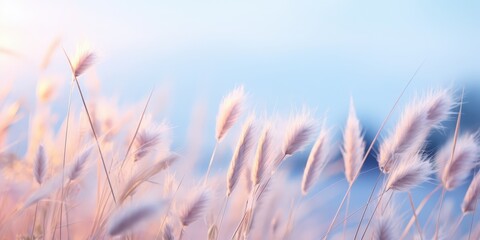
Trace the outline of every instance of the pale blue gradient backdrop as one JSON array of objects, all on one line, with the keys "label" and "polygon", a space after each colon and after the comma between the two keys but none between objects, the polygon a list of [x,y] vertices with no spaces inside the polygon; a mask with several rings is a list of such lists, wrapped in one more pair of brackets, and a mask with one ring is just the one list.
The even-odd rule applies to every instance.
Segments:
[{"label": "pale blue gradient backdrop", "polygon": [[[35,90],[27,85],[33,85],[37,78],[36,68],[50,42],[57,37],[61,37],[63,46],[71,53],[77,43],[86,41],[101,55],[95,69],[101,82],[104,95],[120,97],[122,103],[143,100],[154,85],[159,89],[167,85],[170,99],[165,115],[173,125],[177,144],[184,140],[191,117],[192,108],[199,102],[206,104],[205,155],[209,154],[214,141],[214,120],[221,97],[237,85],[243,84],[250,95],[250,104],[260,112],[274,113],[283,116],[305,105],[314,108],[319,118],[327,113],[329,123],[339,132],[344,123],[350,97],[354,97],[358,113],[370,139],[390,109],[401,90],[420,64],[426,62],[401,101],[401,107],[416,93],[439,87],[452,87],[458,91],[465,86],[468,94],[464,121],[479,126],[474,103],[479,101],[477,96],[480,92],[480,1],[474,1],[299,1],[173,1],[169,3],[162,1],[81,1],[73,2],[53,1],[45,2],[9,1],[1,0],[0,5],[0,47],[11,49],[25,56],[19,59],[0,55],[0,79],[14,79],[23,83],[15,85],[15,91],[28,96]],[[64,73],[63,78],[68,79],[68,67],[59,50],[49,71]],[[391,128],[399,114],[398,110],[386,128]]]},{"label": "pale blue gradient backdrop", "polygon": [[[291,1],[243,1],[239,2],[211,1],[180,1],[170,2],[158,1],[129,3],[122,1],[80,1],[67,3],[60,1],[1,1],[0,3],[0,47],[19,52],[21,59],[0,54],[0,79],[13,79],[23,84],[15,84],[15,91],[30,96],[38,74],[37,66],[50,43],[57,37],[61,38],[63,46],[72,54],[78,42],[88,42],[99,54],[99,61],[95,68],[106,96],[119,96],[121,102],[126,103],[143,99],[154,85],[158,88],[168,86],[170,101],[164,114],[176,127],[176,136],[184,136],[194,104],[200,101],[206,105],[207,123],[212,135],[209,145],[213,144],[213,127],[217,106],[222,96],[235,86],[243,84],[250,95],[250,104],[259,111],[284,115],[304,105],[314,108],[318,117],[328,114],[329,123],[340,129],[347,113],[349,97],[354,98],[360,118],[370,131],[375,131],[389,110],[398,94],[420,64],[426,62],[403,99],[402,105],[416,93],[437,87],[452,87],[458,90],[467,85],[468,98],[474,99],[479,89],[480,63],[480,2],[424,1]],[[61,52],[57,51],[49,71],[62,74],[68,80],[68,68]]]},{"label": "pale blue gradient backdrop", "polygon": [[[394,3],[386,1],[251,1],[234,2],[214,1],[177,1],[168,3],[159,1],[129,3],[115,1],[105,2],[91,1],[65,2],[1,1],[0,6],[0,46],[12,49],[26,56],[22,61],[0,56],[0,76],[26,82],[35,81],[31,69],[39,60],[52,40],[61,36],[63,46],[72,53],[77,42],[87,42],[101,54],[96,70],[106,94],[120,95],[126,101],[137,100],[146,95],[152,86],[165,84],[171,87],[170,118],[188,119],[193,102],[203,97],[212,119],[221,96],[237,85],[244,84],[255,104],[287,114],[292,107],[305,104],[316,108],[320,116],[327,110],[332,120],[344,118],[350,96],[354,97],[360,115],[375,125],[379,124],[403,86],[425,58],[426,63],[406,95],[438,86],[455,86],[460,88],[465,81],[478,82],[480,59],[480,2],[424,1],[403,1]],[[65,62],[58,52],[53,67],[58,73],[66,70]]]}]

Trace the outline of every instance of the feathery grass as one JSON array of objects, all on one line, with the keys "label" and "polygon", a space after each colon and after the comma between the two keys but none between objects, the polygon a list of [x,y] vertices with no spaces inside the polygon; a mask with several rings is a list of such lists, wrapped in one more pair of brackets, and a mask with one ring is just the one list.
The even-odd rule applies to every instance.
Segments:
[{"label": "feathery grass", "polygon": [[[466,234],[463,218],[470,213],[473,221],[480,192],[478,173],[472,180],[461,205],[453,206],[452,211],[461,212],[458,217],[444,217],[434,226],[422,220],[428,214],[430,219],[445,215],[442,206],[446,191],[456,189],[468,179],[479,161],[480,147],[476,131],[459,134],[459,113],[454,138],[440,148],[425,149],[430,135],[434,130],[447,130],[443,122],[451,117],[454,107],[463,106],[463,94],[459,105],[451,89],[430,91],[410,103],[401,115],[397,125],[377,149],[376,142],[397,104],[397,100],[367,149],[362,126],[351,99],[343,132],[322,125],[317,134],[317,122],[310,111],[304,110],[290,116],[266,116],[268,121],[260,122],[248,116],[238,134],[234,125],[241,120],[242,113],[246,110],[244,88],[239,86],[226,96],[220,104],[215,125],[215,144],[206,175],[192,170],[204,163],[193,160],[203,158],[190,153],[189,144],[185,147],[177,136],[171,134],[175,129],[155,122],[157,112],[146,114],[152,92],[138,117],[134,114],[136,106],[120,106],[97,95],[97,91],[89,91],[88,102],[78,79],[85,76],[96,58],[92,51],[78,51],[73,61],[68,58],[73,78],[69,90],[77,88],[81,99],[79,107],[70,97],[66,117],[60,117],[64,124],[58,129],[51,103],[62,89],[55,81],[48,82],[39,81],[37,87],[38,110],[31,113],[24,103],[0,92],[0,186],[3,196],[0,200],[0,235],[5,238],[46,239],[122,238],[127,239],[180,239],[184,238],[229,239],[246,239],[329,238],[329,234],[358,239],[414,239],[450,238]],[[376,191],[377,181],[373,184],[360,170],[372,150],[378,152],[379,167],[385,180],[380,191]],[[375,186],[367,202],[359,202],[361,189],[351,191],[358,177]],[[32,116],[27,128],[29,139],[20,139],[12,130],[23,116]],[[349,185],[334,216],[329,215],[331,206],[335,204],[343,182]],[[426,182],[439,184],[430,193],[410,192],[413,188],[429,186]],[[305,166],[295,163],[283,165],[287,158],[308,158]],[[379,200],[366,225],[362,225],[363,217],[371,214],[370,202]],[[207,144],[208,137],[195,136],[192,145]],[[315,184],[320,179],[325,179],[329,187],[316,191]],[[433,200],[439,202],[429,214],[422,212]],[[232,146],[233,150],[216,152],[220,143]],[[404,225],[401,219],[403,210],[410,215],[410,221]],[[346,201],[345,218],[336,220]],[[341,151],[342,161],[332,161],[337,150]],[[29,147],[25,153],[14,146],[23,143]],[[349,213],[350,197],[353,204],[362,206]],[[46,55],[49,62],[56,45]],[[433,178],[434,166],[430,158],[434,159],[437,176]],[[159,197],[169,202],[164,209],[162,202]],[[239,136],[233,143],[228,135]],[[215,157],[223,162],[212,165]],[[476,229],[467,235],[476,237]],[[336,179],[334,185],[328,182],[332,177]],[[316,196],[304,197],[313,191]],[[416,232],[409,231],[414,223]],[[209,176],[212,170],[220,174]],[[435,194],[443,187],[442,195]],[[451,138],[440,136],[442,141]],[[309,155],[298,154],[305,150]]]}]

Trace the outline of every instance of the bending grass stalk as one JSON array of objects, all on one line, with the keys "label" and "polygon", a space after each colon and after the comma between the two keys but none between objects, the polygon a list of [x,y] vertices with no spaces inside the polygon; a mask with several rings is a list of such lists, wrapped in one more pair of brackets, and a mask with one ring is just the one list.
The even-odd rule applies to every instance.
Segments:
[{"label": "bending grass stalk", "polygon": [[452,233],[450,234],[449,238],[452,239],[451,236],[452,238],[455,234],[458,228],[462,222],[464,218],[466,215],[466,213],[462,213],[462,214],[459,218],[454,226]]},{"label": "bending grass stalk", "polygon": [[[423,61],[416,70],[410,79],[405,86],[396,100],[393,106],[382,123],[380,127],[372,141],[362,161],[362,167],[370,153],[373,148],[374,144],[375,143],[384,127],[385,127],[386,123],[393,113],[397,106],[399,102],[399,101],[406,91],[406,90],[413,80],[425,62],[426,61]],[[331,231],[336,220],[337,219],[341,209],[342,208],[348,194],[351,190],[353,186],[353,184],[356,180],[361,170],[361,167],[357,172],[354,179],[348,188],[346,193],[345,194],[329,227],[327,231],[327,232],[323,238],[323,240],[326,240],[330,232]]]},{"label": "bending grass stalk", "polygon": [[[345,218],[340,222],[338,222],[338,223],[334,225],[333,229],[334,229],[339,226],[344,222],[351,218],[352,217],[365,207],[366,207],[366,204],[362,206],[357,209],[351,213]],[[380,194],[379,196],[377,196],[372,200],[376,200],[380,198]]]},{"label": "bending grass stalk", "polygon": [[[386,189],[387,185],[388,177],[386,180],[384,176],[384,184],[383,191],[377,204],[371,216],[363,233],[361,239],[363,240],[370,225],[375,215],[376,211],[380,205],[381,201],[382,201],[383,195],[389,191],[389,189]],[[388,205],[393,198],[393,196],[395,192],[392,189],[392,193],[386,203],[384,207],[386,208],[382,210],[381,214],[383,214],[383,213],[388,206]],[[358,227],[360,228],[361,224],[360,223]],[[366,208],[368,207],[369,203],[367,203],[367,207]]]},{"label": "bending grass stalk", "polygon": [[[256,202],[260,199],[261,195],[263,194],[276,172],[284,161],[287,156],[287,154],[281,154],[278,163],[278,165],[274,167],[265,184],[263,184],[263,187],[256,198],[252,201],[252,215],[254,214],[254,210],[256,206]],[[256,190],[252,196],[253,197],[255,197],[255,195],[258,191],[261,186],[261,184],[258,184]],[[250,222],[249,221],[247,225],[249,225],[252,223]],[[263,178],[259,181],[262,182]],[[253,219],[248,219],[251,220]],[[247,231],[249,230],[248,228]]]},{"label": "bending grass stalk", "polygon": [[[347,196],[347,202],[345,212],[345,219],[348,215],[348,213],[350,202],[350,193],[348,193]],[[343,223],[343,240],[347,239],[346,238],[346,232],[347,222],[346,219]]]},{"label": "bending grass stalk", "polygon": [[[359,207],[359,208],[352,212],[345,218],[340,222],[336,223],[332,228],[333,229],[335,229],[340,226],[344,224],[342,223],[348,220],[355,215],[360,212],[360,210],[364,209],[366,206],[366,204],[363,204],[365,205]],[[376,200],[380,198],[383,194],[382,194],[373,198],[372,200]]]},{"label": "bending grass stalk", "polygon": [[35,239],[34,236],[35,227],[37,215],[38,205],[39,203],[37,202],[36,204],[34,216],[32,228],[31,233],[31,239]]},{"label": "bending grass stalk", "polygon": [[128,147],[121,165],[120,167],[120,171],[119,171],[120,173],[128,156],[135,141],[136,137],[138,133],[142,123],[148,106],[154,91],[154,87],[151,91],[149,96],[145,105],[142,113],[138,124],[135,131],[134,135],[131,140]]},{"label": "bending grass stalk", "polygon": [[423,237],[420,225],[418,220],[418,216],[417,216],[414,204],[412,196],[410,190],[408,193],[410,203],[414,217],[416,225],[416,227],[417,229],[421,240],[423,240]]},{"label": "bending grass stalk", "polygon": [[[251,203],[251,209],[253,212],[255,200],[258,200],[258,196],[256,199],[255,196],[256,192],[258,191],[260,186],[259,187],[259,183],[252,192],[250,197],[247,200],[245,204],[245,207],[242,219],[241,219],[234,232],[231,239],[234,239],[240,229],[240,227],[244,224],[249,224],[247,221],[246,223],[243,221],[248,220],[247,217],[249,203]],[[268,183],[268,181],[265,185],[265,187]],[[265,188],[263,188],[262,193],[263,191]]]},{"label": "bending grass stalk", "polygon": [[[369,226],[370,226],[370,224],[377,210],[380,205],[380,201],[381,202],[383,197],[386,192],[387,192],[389,191],[384,189],[382,192],[381,196],[380,197],[379,202],[376,206],[372,214],[372,218],[371,216],[364,231],[361,238],[363,240],[365,236]],[[388,200],[387,204],[388,206],[388,202],[389,202]]]},{"label": "bending grass stalk", "polygon": [[244,213],[242,217],[233,234],[231,238],[231,240],[233,240],[237,234],[240,228],[245,220],[247,215],[247,212],[249,200],[248,198],[245,204]]},{"label": "bending grass stalk", "polygon": [[383,174],[379,174],[377,177],[376,181],[368,200],[366,204],[359,223],[355,233],[354,239],[356,239],[358,234],[363,220],[369,205],[369,203],[370,203],[376,188],[382,175]]},{"label": "bending grass stalk", "polygon": [[[450,160],[448,164],[449,164],[453,161],[457,142],[459,131],[461,119],[462,108],[463,106],[464,89],[463,87],[460,103],[456,124],[454,136],[454,140],[452,148],[451,156]],[[443,188],[442,193],[442,197],[441,197],[439,210],[436,223],[434,239],[436,240],[438,239],[439,223],[442,209],[443,205],[443,201],[445,196],[445,188]]]},{"label": "bending grass stalk", "polygon": [[[107,188],[102,188],[105,190],[102,192],[102,196],[99,196],[99,205],[101,205],[103,206],[99,214],[96,214],[93,225],[90,235],[90,238],[93,238],[94,232],[95,234],[97,230],[97,226],[102,219],[103,215],[105,211],[106,206],[111,195],[106,195],[106,189]],[[105,198],[101,197],[105,195],[107,196]],[[102,199],[106,199],[105,200],[103,203]]]},{"label": "bending grass stalk", "polygon": [[388,206],[388,203],[389,205],[391,201],[393,198],[393,194],[394,196],[395,191],[392,191],[392,193],[389,198],[387,202],[382,210],[381,214],[383,215],[383,214],[386,210]]},{"label": "bending grass stalk", "polygon": [[219,144],[217,140],[215,143],[215,144],[210,160],[207,171],[204,181],[204,185],[206,185],[211,169],[212,163],[213,165],[214,156],[215,156],[218,145]]},{"label": "bending grass stalk", "polygon": [[442,194],[441,194],[439,207],[438,211],[437,216],[435,227],[435,232],[434,239],[437,240],[438,240],[438,236],[439,226],[440,219],[443,206],[443,204],[445,196],[445,192],[446,192],[445,188],[442,189]]},{"label": "bending grass stalk", "polygon": [[420,203],[416,209],[415,212],[414,216],[412,216],[403,232],[400,238],[400,240],[404,239],[409,232],[410,229],[416,219],[416,217],[415,216],[418,216],[422,210],[423,208],[433,195],[435,193],[441,188],[441,185],[439,185],[434,189],[427,195],[424,198]]},{"label": "bending grass stalk", "polygon": [[[388,176],[387,178],[384,174],[384,178],[381,197],[380,198],[376,205],[376,206],[372,214],[362,235],[362,238],[360,239],[364,240],[363,239],[369,227],[371,222],[374,217],[376,211],[382,200],[383,196],[383,194],[387,192],[386,186],[388,186],[386,184],[388,180]],[[357,234],[358,232],[358,231],[361,227],[364,215],[363,214],[359,224],[357,228]],[[385,209],[387,207],[389,203],[393,196],[393,192],[389,199],[385,205]],[[365,212],[367,210],[370,203],[370,201],[368,201],[366,205]],[[355,238],[356,240],[357,235],[356,233]],[[379,178],[377,178],[377,181],[379,181]],[[373,190],[375,190],[376,186],[375,186]],[[378,175],[381,176],[381,175],[382,174]]]},{"label": "bending grass stalk", "polygon": [[225,197],[223,202],[222,207],[219,213],[220,216],[218,216],[217,215],[217,220],[220,217],[220,221],[218,227],[218,234],[217,234],[215,239],[218,239],[219,234],[220,236],[220,232],[222,225],[223,221],[226,211],[227,206],[229,201],[229,195]]},{"label": "bending grass stalk", "polygon": [[181,240],[182,240],[183,236],[184,230],[185,227],[183,225],[180,231],[180,233],[178,239]]},{"label": "bending grass stalk", "polygon": [[[329,189],[334,186],[343,181],[345,181],[345,179],[340,179],[317,192],[309,198],[305,199],[305,198],[300,199],[298,204],[294,206],[296,208],[292,211],[296,211],[296,210],[301,207],[302,203],[312,200],[319,196],[322,196],[319,194]],[[344,221],[345,221],[348,219],[360,210],[361,208],[357,210],[352,214],[347,217],[347,215],[345,216]],[[368,170],[363,173],[360,174],[363,174],[369,172],[377,168],[373,168],[369,170]],[[336,227],[337,225],[333,226]],[[294,219],[291,220],[294,221]]]},{"label": "bending grass stalk", "polygon": [[[342,182],[347,180],[345,179],[340,179],[336,181],[327,186],[319,191],[315,193],[311,196],[307,198],[305,198],[305,200],[299,202],[299,205],[305,202],[311,201],[317,198],[318,197],[323,196],[319,194]],[[372,171],[378,169],[378,167],[374,167],[359,174],[360,175],[362,175]]]},{"label": "bending grass stalk", "polygon": [[[315,194],[308,198],[307,199],[303,198],[297,201],[299,201],[299,202],[295,207],[294,211],[301,207],[302,203],[313,200],[318,197],[322,195],[319,194],[329,189],[334,186],[343,181],[345,181],[345,179],[340,179],[333,183],[332,183],[319,191],[315,193]],[[346,212],[344,220],[342,221],[345,225],[347,220],[362,209],[365,206],[361,207],[357,210],[356,210],[351,214],[349,216],[347,212]],[[360,173],[360,175],[365,174],[374,170],[378,168],[379,167],[375,167]],[[333,227],[334,228],[339,225],[338,224]],[[347,201],[347,205],[349,205],[348,203]],[[292,221],[294,220],[293,218]]]},{"label": "bending grass stalk", "polygon": [[64,52],[70,65],[73,76],[80,95],[86,113],[88,118],[91,129],[95,139],[96,143],[101,159],[102,163],[106,176],[111,192],[112,197],[115,204],[117,204],[116,198],[114,192],[105,162],[104,158],[96,132],[89,111],[82,91],[77,78],[74,74],[73,67],[70,59],[66,53],[65,49]]},{"label": "bending grass stalk", "polygon": [[158,232],[157,231],[157,236],[154,238],[157,239],[161,236],[160,235],[166,221],[168,214],[168,213],[174,202],[175,197],[176,197],[182,183],[184,179],[185,175],[183,175],[174,193],[173,194],[172,199],[171,199],[168,207],[167,208],[166,213],[163,219]]},{"label": "bending grass stalk", "polygon": [[[469,240],[471,239],[471,235],[473,227],[473,225],[475,218],[476,209],[475,209],[472,215],[470,226],[469,230],[468,239]],[[477,203],[477,200],[476,201]]]},{"label": "bending grass stalk", "polygon": [[[99,171],[97,171],[97,175],[98,183],[96,199],[96,208],[94,220],[92,225],[91,232],[88,238],[92,238],[97,229],[97,226],[101,219],[106,206],[109,199],[109,194],[105,199],[105,194],[106,186],[101,184],[101,175]],[[103,206],[102,209],[98,207]],[[98,162],[97,161],[97,165],[100,165]],[[103,203],[103,200],[105,200],[105,203]],[[100,168],[100,166],[96,167]],[[99,187],[102,186],[104,187]]]},{"label": "bending grass stalk", "polygon": [[[471,236],[472,228],[473,230],[473,225],[475,218],[476,208],[475,208],[472,214],[472,216],[469,230],[468,239],[469,240],[470,240]],[[475,206],[477,206],[478,199],[476,199],[475,202]],[[477,170],[475,168],[474,172],[474,176],[476,174]]]},{"label": "bending grass stalk", "polygon": [[439,197],[435,200],[437,200],[434,206],[432,211],[430,213],[428,217],[426,222],[425,223],[423,228],[423,232],[426,232],[428,230],[430,223],[434,222],[435,215],[435,211],[439,208],[440,200],[439,202],[440,197]]},{"label": "bending grass stalk", "polygon": [[[263,177],[259,180],[260,183],[256,185],[252,192],[252,193],[248,200],[247,198],[245,210],[244,211],[243,216],[240,222],[237,226],[232,236],[232,240],[234,238],[241,226],[243,222],[246,218],[249,201],[251,197],[251,208],[253,212],[253,210],[255,206],[255,200],[258,200],[261,195],[264,191],[272,178],[276,172],[276,171],[281,165],[282,161],[288,156],[285,154],[280,154],[280,159],[279,157],[278,165],[274,167],[265,184],[263,184],[263,187],[258,196],[255,199],[255,196],[260,188],[261,183],[263,179]],[[277,161],[273,161],[274,164]]]},{"label": "bending grass stalk", "polygon": [[295,205],[296,200],[294,200],[292,199],[291,207],[289,213],[285,230],[284,234],[282,238],[283,239],[288,239],[288,235],[289,235],[293,227],[293,225],[294,211],[296,210]]},{"label": "bending grass stalk", "polygon": [[82,92],[78,81],[75,77],[75,81],[79,91],[86,112],[88,117],[92,132],[93,132],[98,150],[101,157],[102,163],[106,176],[112,195],[113,199],[116,205],[116,199],[113,188],[108,172],[100,145],[96,132],[94,128],[93,122],[91,118],[90,114],[86,105],[86,103]]},{"label": "bending grass stalk", "polygon": [[[69,224],[70,226],[69,222],[67,204],[66,205],[64,201],[61,201],[61,205],[65,206],[65,216],[66,224],[67,230],[66,228],[67,234],[67,239],[70,239]],[[67,196],[65,196],[65,200],[68,196],[69,191],[70,193],[70,185],[71,181],[69,180],[68,184],[67,182],[67,186],[66,193],[67,191]],[[63,227],[60,223],[60,234]]]},{"label": "bending grass stalk", "polygon": [[[73,83],[71,83],[70,86],[69,98],[68,102],[67,113],[66,124],[65,133],[64,146],[63,153],[62,174],[62,184],[64,183],[65,179],[65,167],[66,161],[67,143],[68,139],[69,121],[71,109],[71,105],[73,88],[74,88]],[[62,185],[61,192],[61,200],[60,213],[59,218],[60,216],[59,223],[61,227],[62,223],[63,213],[62,213],[64,205],[63,203],[64,199],[64,188]],[[60,227],[60,239],[62,238],[61,229]],[[56,233],[52,234],[55,235],[55,234]]]}]

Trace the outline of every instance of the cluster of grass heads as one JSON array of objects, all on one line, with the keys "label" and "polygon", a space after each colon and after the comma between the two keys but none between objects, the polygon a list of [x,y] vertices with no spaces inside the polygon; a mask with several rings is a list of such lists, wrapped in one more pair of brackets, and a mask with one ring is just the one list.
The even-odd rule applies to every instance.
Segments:
[{"label": "cluster of grass heads", "polygon": [[[64,50],[71,74],[69,100],[64,102],[68,110],[62,115],[63,123],[57,130],[51,122],[50,105],[57,87],[49,81],[39,81],[37,90],[38,106],[31,112],[28,130],[27,152],[13,153],[10,128],[20,117],[21,103],[6,103],[6,94],[0,94],[0,238],[5,239],[166,239],[450,239],[457,237],[480,239],[480,224],[463,219],[469,214],[474,215],[480,193],[480,175],[475,173],[480,154],[480,144],[477,132],[462,132],[461,117],[463,95],[449,89],[431,91],[412,100],[402,113],[394,129],[388,133],[382,130],[391,113],[384,120],[372,142],[367,143],[352,100],[340,142],[334,141],[335,131],[322,120],[318,121],[306,107],[284,119],[280,117],[257,117],[246,103],[248,96],[242,87],[238,87],[225,96],[218,109],[215,132],[208,136],[194,136],[192,142],[201,142],[211,138],[216,141],[206,170],[198,174],[195,156],[184,149],[171,149],[172,129],[166,121],[155,122],[149,113],[151,94],[136,114],[109,103],[103,105],[89,99],[82,86],[82,76],[94,62],[95,54],[83,49],[71,60]],[[368,156],[374,153],[380,173],[369,189],[370,196],[359,209],[350,209],[350,201],[358,201],[352,191]],[[456,118],[455,134],[445,137],[445,144],[433,155],[424,150],[432,132],[444,130],[444,121]],[[301,181],[286,177],[287,168],[284,163],[299,152],[309,152]],[[473,176],[460,207],[450,209],[444,208],[444,200],[449,191],[468,183]],[[338,194],[337,181],[320,190],[317,183],[342,172],[348,185],[341,202],[331,196]],[[419,202],[414,201],[411,191],[427,182],[438,185]],[[237,138],[232,154],[217,154],[229,135]],[[82,103],[76,109],[71,100],[78,96]],[[434,205],[432,212],[422,211],[427,204]],[[333,206],[337,212],[318,211]],[[220,171],[221,166],[228,161],[228,170]],[[237,136],[234,125],[242,125]],[[397,109],[398,98],[392,107],[392,112]],[[373,149],[378,139],[378,149]]]}]

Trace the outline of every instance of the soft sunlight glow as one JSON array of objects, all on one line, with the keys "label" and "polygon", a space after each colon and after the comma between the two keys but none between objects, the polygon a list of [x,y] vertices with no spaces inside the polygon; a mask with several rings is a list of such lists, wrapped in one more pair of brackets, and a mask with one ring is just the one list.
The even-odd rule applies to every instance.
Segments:
[{"label": "soft sunlight glow", "polygon": [[0,4],[0,48],[7,48],[11,47],[15,43],[14,34],[15,36],[15,31],[14,27],[22,24],[23,23],[28,22],[28,18],[23,10],[20,2],[12,1],[1,1]]},{"label": "soft sunlight glow", "polygon": [[[479,214],[475,214],[480,186],[480,173],[472,180],[480,155],[480,47],[480,1],[463,2],[430,0],[378,1],[339,0],[307,1],[250,0],[234,1],[122,1],[102,0],[64,1],[0,0],[0,239],[208,239],[325,239],[414,239],[419,233],[425,239],[458,239],[472,230],[472,239],[480,239]],[[444,179],[457,179],[457,183],[446,185]]]}]

